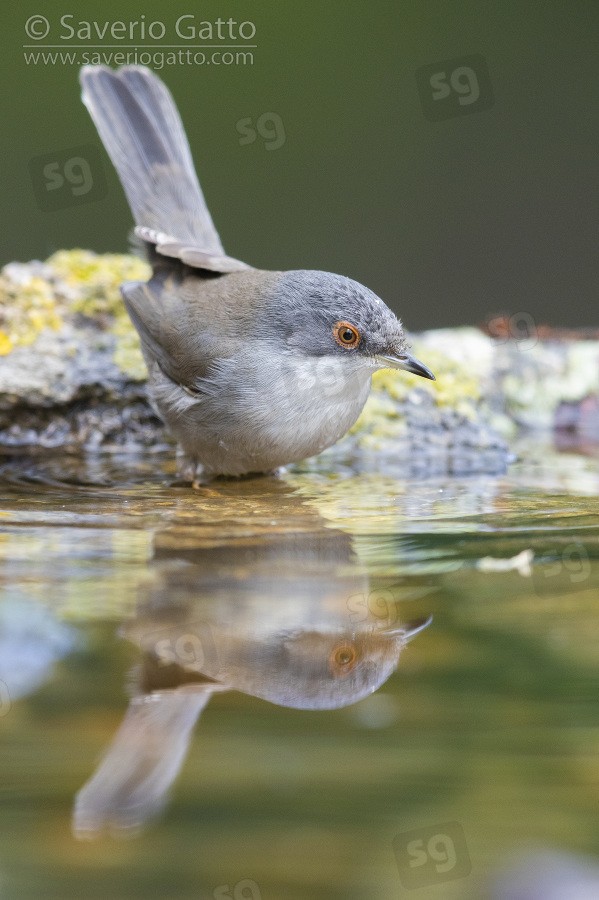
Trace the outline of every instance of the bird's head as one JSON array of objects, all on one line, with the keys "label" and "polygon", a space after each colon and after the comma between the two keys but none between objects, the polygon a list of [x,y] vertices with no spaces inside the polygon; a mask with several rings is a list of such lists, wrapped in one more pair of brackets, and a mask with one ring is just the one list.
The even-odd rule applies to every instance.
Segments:
[{"label": "bird's head", "polygon": [[263,325],[277,342],[290,352],[296,351],[313,360],[330,360],[347,372],[372,374],[374,370],[384,368],[401,369],[435,381],[433,373],[410,354],[401,322],[380,298],[366,287],[349,278],[321,271],[299,270],[284,273],[276,285],[269,304],[269,321]]}]

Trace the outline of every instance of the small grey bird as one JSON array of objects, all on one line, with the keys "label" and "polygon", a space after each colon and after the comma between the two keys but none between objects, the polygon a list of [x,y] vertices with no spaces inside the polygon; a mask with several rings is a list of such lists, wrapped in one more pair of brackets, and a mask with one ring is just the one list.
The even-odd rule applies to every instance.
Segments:
[{"label": "small grey bird", "polygon": [[[177,621],[185,609],[173,607],[142,611],[122,628],[121,634],[139,645],[143,655],[132,685],[133,693],[126,715],[98,769],[77,795],[73,818],[73,831],[79,839],[93,839],[107,828],[120,835],[137,831],[163,808],[168,792],[182,765],[197,721],[214,694],[234,690],[289,708],[308,710],[331,710],[350,705],[374,693],[392,674],[407,643],[430,624],[430,618],[384,626],[366,621],[352,626],[344,595],[331,596],[331,581],[316,583],[317,596],[304,604],[293,591],[280,597],[282,609],[273,618],[268,605],[237,591],[230,604],[213,604],[201,621]],[[326,609],[337,598],[340,609]]]},{"label": "small grey bird", "polygon": [[135,233],[144,243],[154,271],[150,281],[125,283],[121,289],[129,315],[141,338],[153,404],[184,450],[183,477],[194,481],[200,474],[233,476],[268,472],[318,453],[338,441],[356,421],[366,401],[375,369],[397,367],[433,380],[431,371],[409,354],[401,323],[377,295],[353,280],[327,272],[304,270],[281,272],[256,269],[226,255],[207,208],[197,177],[184,129],[172,97],[162,81],[144,66],[126,66],[115,72],[104,66],[84,66],[80,73],[82,96],[121,180],[136,222]]}]

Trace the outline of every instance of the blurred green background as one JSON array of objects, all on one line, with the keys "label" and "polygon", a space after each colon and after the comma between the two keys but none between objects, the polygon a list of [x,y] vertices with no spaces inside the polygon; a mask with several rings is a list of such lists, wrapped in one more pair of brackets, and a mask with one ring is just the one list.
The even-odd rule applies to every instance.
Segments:
[{"label": "blurred green background", "polygon": [[[493,313],[528,311],[537,322],[567,325],[595,325],[598,281],[599,7],[589,0],[565,3],[481,2],[358,3],[324,4],[310,0],[280,4],[242,0],[167,5],[156,0],[67,4],[40,0],[12,11],[3,28],[4,90],[1,97],[4,130],[1,262],[44,258],[57,248],[81,246],[99,251],[126,249],[131,217],[112,166],[102,150],[108,186],[106,198],[53,212],[42,212],[35,199],[28,166],[38,156],[100,141],[80,99],[76,65],[26,65],[23,54],[25,20],[34,15],[46,15],[52,27],[45,44],[62,33],[59,16],[70,13],[77,20],[161,20],[170,30],[158,46],[170,43],[178,16],[192,13],[197,21],[233,18],[256,23],[254,65],[165,66],[160,72],[179,104],[207,201],[228,253],[263,268],[323,268],[355,277],[380,294],[412,329],[480,322]],[[475,54],[485,58],[495,99],[491,107],[433,122],[424,117],[415,74],[422,67]],[[268,151],[263,138],[241,145],[236,122],[275,112],[283,124],[286,139],[280,148]]]}]

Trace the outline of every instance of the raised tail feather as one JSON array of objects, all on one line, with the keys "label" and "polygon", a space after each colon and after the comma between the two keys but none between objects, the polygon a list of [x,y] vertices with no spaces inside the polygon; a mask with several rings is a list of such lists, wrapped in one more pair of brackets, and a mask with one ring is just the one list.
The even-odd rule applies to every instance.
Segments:
[{"label": "raised tail feather", "polygon": [[182,765],[196,721],[209,700],[212,693],[208,690],[200,693],[172,692],[132,700],[124,719],[97,771],[78,793],[73,814],[73,831],[78,838],[89,839],[97,837],[106,829],[122,834],[139,829],[162,809],[170,788]]},{"label": "raised tail feather", "polygon": [[149,69],[141,66],[126,66],[114,71],[105,66],[83,66],[80,72],[83,101],[87,107],[122,183],[136,223],[136,234],[146,241],[156,245],[156,250],[163,255],[178,258],[189,265],[222,272],[234,271],[248,268],[243,262],[227,257],[213,223],[196,175],[188,143],[178,111],[168,89]]}]

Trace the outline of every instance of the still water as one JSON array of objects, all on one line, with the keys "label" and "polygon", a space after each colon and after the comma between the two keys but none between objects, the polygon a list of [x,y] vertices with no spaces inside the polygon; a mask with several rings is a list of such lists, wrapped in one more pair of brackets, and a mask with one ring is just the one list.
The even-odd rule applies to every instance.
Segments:
[{"label": "still water", "polygon": [[217,482],[198,492],[176,482],[174,455],[4,458],[0,471],[0,897],[5,898],[285,900],[390,900],[401,896],[474,900],[498,896],[490,886],[515,854],[538,848],[599,858],[599,457],[527,443],[519,460],[503,476],[404,481],[375,472],[297,468],[279,477]]}]

